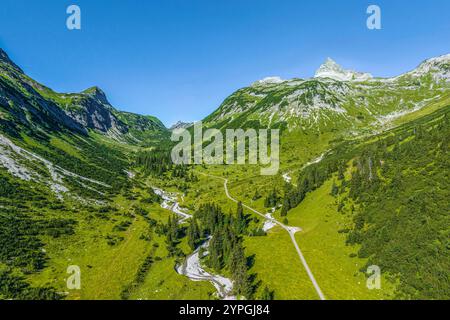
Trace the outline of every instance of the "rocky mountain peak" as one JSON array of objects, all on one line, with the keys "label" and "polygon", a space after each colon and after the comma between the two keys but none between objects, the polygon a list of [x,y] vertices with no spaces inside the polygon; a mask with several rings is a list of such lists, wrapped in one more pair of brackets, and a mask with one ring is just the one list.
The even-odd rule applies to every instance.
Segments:
[{"label": "rocky mountain peak", "polygon": [[99,101],[103,104],[109,104],[109,102],[103,90],[96,86],[94,86],[83,91],[82,93],[91,97]]},{"label": "rocky mountain peak", "polygon": [[372,75],[368,73],[363,73],[345,69],[338,64],[333,60],[331,58],[327,58],[325,62],[321,65],[317,71],[316,70],[315,78],[328,78],[340,81],[364,81],[372,78]]},{"label": "rocky mountain peak", "polygon": [[190,127],[194,124],[192,122],[188,122],[178,121],[169,128],[170,131],[173,131],[179,129],[185,129]]}]

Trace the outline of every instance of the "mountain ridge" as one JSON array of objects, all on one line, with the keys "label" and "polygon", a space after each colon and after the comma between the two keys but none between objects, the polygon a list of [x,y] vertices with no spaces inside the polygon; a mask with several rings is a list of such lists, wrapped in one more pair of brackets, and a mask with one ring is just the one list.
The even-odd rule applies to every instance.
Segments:
[{"label": "mountain ridge", "polygon": [[208,126],[222,128],[229,126],[264,127],[324,131],[336,130],[338,126],[356,130],[363,130],[368,127],[379,124],[392,113],[401,112],[408,112],[420,108],[423,103],[427,101],[440,98],[450,87],[450,55],[443,55],[423,61],[416,69],[393,78],[377,78],[365,73],[345,70],[329,58],[319,69],[315,78],[283,80],[278,77],[271,77],[255,82],[251,85],[238,90],[225,99],[223,103],[212,113],[203,120]]},{"label": "mountain ridge", "polygon": [[[112,106],[103,90],[96,86],[87,89],[79,93],[58,93],[30,78],[12,61],[4,50],[0,49],[0,93],[4,101],[0,101],[2,105],[10,114],[21,114],[21,123],[31,128],[35,126],[34,122],[26,121],[26,114],[33,113],[35,117],[46,118],[41,123],[54,122],[56,127],[60,124],[68,130],[87,135],[89,130],[93,130],[102,134],[106,134],[119,141],[140,142],[144,139],[153,135],[167,134],[167,130],[160,120],[155,117],[138,115],[118,110]],[[129,132],[140,132],[139,137],[128,137]],[[12,109],[17,111],[14,113]]]}]

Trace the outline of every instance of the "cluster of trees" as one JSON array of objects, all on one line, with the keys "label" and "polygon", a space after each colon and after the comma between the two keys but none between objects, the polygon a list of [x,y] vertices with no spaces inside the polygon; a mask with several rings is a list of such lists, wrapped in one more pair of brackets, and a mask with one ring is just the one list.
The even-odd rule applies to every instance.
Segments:
[{"label": "cluster of trees", "polygon": [[59,293],[52,287],[33,287],[28,283],[26,282],[24,278],[13,274],[12,269],[6,269],[4,270],[0,270],[0,300],[4,299],[23,300],[58,300],[63,299],[63,296]]},{"label": "cluster of trees", "polygon": [[156,176],[161,176],[172,169],[174,165],[173,164],[169,150],[161,149],[162,150],[142,151],[137,153],[136,158],[136,165],[143,168],[144,172]]},{"label": "cluster of trees", "polygon": [[143,262],[140,266],[132,282],[124,287],[121,293],[121,299],[124,300],[128,300],[130,297],[133,291],[135,290],[144,282],[147,275],[150,269],[154,262],[154,258],[153,257],[155,249],[155,247],[153,247],[153,249],[149,255],[145,258]]},{"label": "cluster of trees", "polygon": [[195,182],[199,181],[198,177],[192,172],[188,166],[184,165],[177,165],[173,168],[172,173],[172,177],[176,178],[180,178],[185,180],[187,182]]},{"label": "cluster of trees", "polygon": [[[368,259],[368,265],[373,264],[379,265],[384,272],[392,275],[399,279],[398,295],[405,298],[422,299],[450,299],[450,287],[448,283],[448,276],[450,268],[450,243],[448,235],[450,228],[450,196],[448,186],[450,160],[449,153],[450,123],[447,111],[444,115],[433,115],[415,124],[400,128],[391,135],[384,139],[366,146],[361,150],[353,162],[351,179],[347,181],[341,179],[340,185],[335,187],[335,192],[344,194],[344,211],[353,212],[353,227],[348,232],[347,240],[349,244],[357,244],[361,245],[358,256]],[[345,201],[345,194],[349,197],[352,201]]]},{"label": "cluster of trees", "polygon": [[290,184],[285,184],[281,215],[286,216],[290,210],[298,206],[305,198],[308,193],[313,191],[320,187],[327,180],[331,177],[334,172],[338,171],[341,178],[346,168],[345,160],[335,157],[329,157],[316,164],[312,164],[304,169],[299,175],[296,188]]},{"label": "cluster of trees", "polygon": [[30,182],[25,182],[29,185],[26,185],[25,183],[14,180],[8,172],[2,167],[0,167],[0,204],[10,205],[17,206],[21,203],[28,201],[43,201],[48,200],[31,188],[30,187],[34,183]]},{"label": "cluster of trees", "polygon": [[267,208],[271,208],[275,207],[279,205],[282,198],[278,193],[277,189],[275,187],[267,196],[265,199],[264,204],[265,207]]},{"label": "cluster of trees", "polygon": [[224,214],[219,206],[212,204],[204,204],[196,211],[187,232],[190,245],[195,248],[206,238],[211,238],[208,249],[209,254],[205,263],[219,273],[222,269],[226,269],[231,273],[231,277],[234,282],[235,294],[244,296],[248,298],[252,296],[254,289],[250,278],[248,274],[248,268],[247,259],[244,251],[242,235],[247,232],[248,222],[243,209],[242,203],[238,203],[237,209],[235,214]]},{"label": "cluster of trees", "polygon": [[171,156],[170,150],[166,149],[159,149],[150,151],[143,152],[139,152],[136,157],[136,164],[138,167],[142,167],[145,173],[155,176],[160,177],[165,174],[169,174],[173,178],[183,179],[186,182],[194,182],[198,181],[198,177],[191,171],[189,166],[185,165],[173,164]]},{"label": "cluster of trees", "polygon": [[161,203],[162,199],[163,198],[159,195],[155,193],[153,189],[147,189],[148,195],[141,199],[141,202],[148,204],[157,203]]},{"label": "cluster of trees", "polygon": [[33,219],[22,213],[17,209],[9,209],[5,208],[0,214],[0,262],[9,266],[21,268],[25,272],[34,272],[42,269],[45,265],[47,257],[43,250],[44,245],[40,239],[40,235],[48,235],[54,237],[58,237],[62,235],[69,235],[74,233],[74,227],[76,223],[74,220],[64,219],[53,219],[41,220]]}]

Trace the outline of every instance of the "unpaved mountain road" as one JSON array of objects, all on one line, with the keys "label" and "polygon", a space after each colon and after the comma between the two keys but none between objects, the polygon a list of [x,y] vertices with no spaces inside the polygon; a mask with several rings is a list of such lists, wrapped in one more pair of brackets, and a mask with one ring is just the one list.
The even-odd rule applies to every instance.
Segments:
[{"label": "unpaved mountain road", "polygon": [[[301,229],[297,227],[293,227],[287,226],[277,220],[273,218],[269,218],[260,212],[244,204],[242,204],[245,208],[259,215],[265,219],[270,220],[281,227],[289,233],[291,240],[306,271],[318,295],[321,300],[326,300],[326,299],[320,288],[301,251],[295,238],[295,233],[301,231]],[[238,201],[230,195],[228,188],[228,179],[221,177],[203,173],[200,174],[214,178],[224,181],[224,188],[226,196],[233,202],[238,203]]]}]

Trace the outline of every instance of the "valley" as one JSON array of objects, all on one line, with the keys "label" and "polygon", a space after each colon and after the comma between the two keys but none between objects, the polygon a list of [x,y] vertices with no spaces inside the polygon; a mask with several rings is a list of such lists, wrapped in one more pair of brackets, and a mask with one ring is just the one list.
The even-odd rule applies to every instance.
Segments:
[{"label": "valley", "polygon": [[[319,69],[315,78],[285,80],[272,78],[259,81],[230,95],[217,110],[203,120],[205,127],[223,131],[229,128],[280,129],[280,170],[276,175],[266,176],[260,174],[261,165],[194,164],[178,166],[171,161],[171,132],[156,117],[133,114],[115,109],[100,88],[93,87],[79,93],[58,93],[30,78],[0,48],[0,299],[137,300],[231,299],[282,300],[448,299],[450,295],[449,274],[449,171],[450,55],[428,59],[412,71],[394,78],[375,78],[365,73],[352,73],[328,59]],[[81,290],[69,290],[66,283],[68,266],[78,266],[81,271]],[[367,268],[372,265],[381,267],[381,289],[370,290],[367,286]],[[180,123],[176,127],[192,128],[192,124]]]}]

